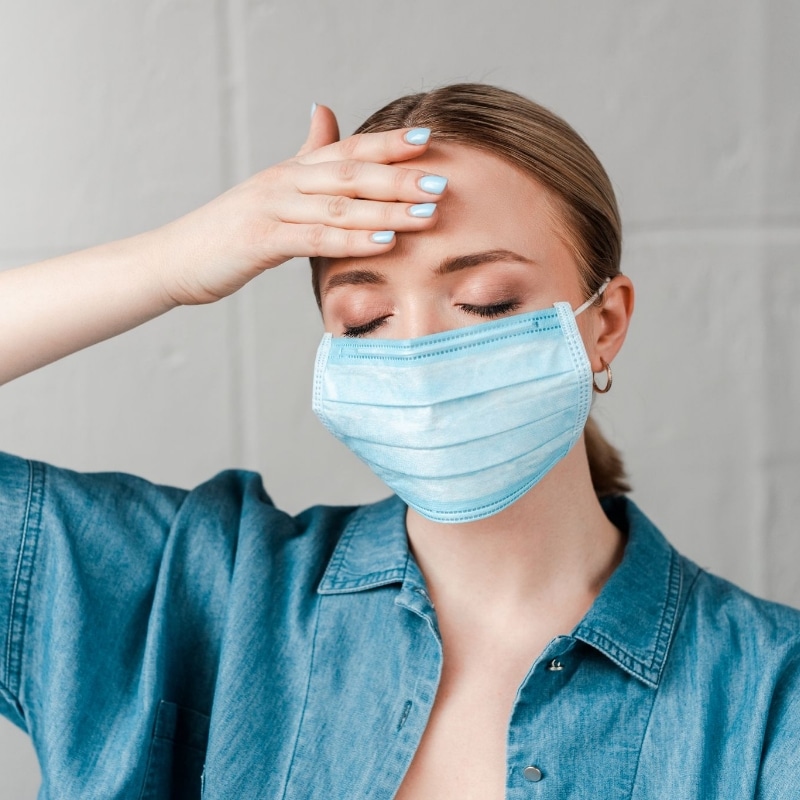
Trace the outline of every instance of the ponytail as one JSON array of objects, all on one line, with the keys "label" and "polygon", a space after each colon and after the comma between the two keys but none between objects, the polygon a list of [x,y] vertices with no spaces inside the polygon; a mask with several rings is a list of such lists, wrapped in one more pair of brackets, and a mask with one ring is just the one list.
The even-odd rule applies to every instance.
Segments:
[{"label": "ponytail", "polygon": [[591,478],[595,492],[600,497],[629,492],[631,488],[628,482],[620,452],[605,439],[594,419],[590,415],[584,429],[585,443],[588,459]]}]

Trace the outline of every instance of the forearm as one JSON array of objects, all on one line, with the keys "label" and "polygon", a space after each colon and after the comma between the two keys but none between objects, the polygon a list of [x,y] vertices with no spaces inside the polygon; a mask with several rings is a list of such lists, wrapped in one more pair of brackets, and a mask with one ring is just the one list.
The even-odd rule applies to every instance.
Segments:
[{"label": "forearm", "polygon": [[0,383],[4,383],[76,351],[130,329],[165,312],[177,304],[165,289],[161,278],[165,261],[181,251],[170,244],[172,230],[168,227],[0,273]]},{"label": "forearm", "polygon": [[408,213],[411,205],[437,200],[447,181],[435,175],[437,187],[429,190],[419,183],[427,173],[395,165],[420,155],[428,145],[427,135],[421,143],[405,139],[405,130],[363,135],[340,142],[332,111],[318,106],[308,140],[296,157],[257,174],[184,217],[151,232],[0,273],[0,383],[6,382],[78,350],[128,330],[179,305],[209,303],[231,294],[256,276],[295,256],[352,257],[380,255],[395,246],[395,238],[372,239],[374,231],[420,231],[435,225],[435,217],[421,217]]}]

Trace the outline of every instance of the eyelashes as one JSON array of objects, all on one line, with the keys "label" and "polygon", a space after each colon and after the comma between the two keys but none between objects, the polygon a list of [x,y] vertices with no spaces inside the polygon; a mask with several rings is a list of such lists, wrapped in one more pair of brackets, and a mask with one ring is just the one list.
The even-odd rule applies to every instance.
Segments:
[{"label": "eyelashes", "polygon": [[[509,300],[499,303],[487,305],[458,304],[458,308],[466,313],[488,319],[499,317],[514,312],[521,306],[521,302],[517,300]],[[355,338],[365,336],[379,329],[392,315],[388,314],[374,319],[361,325],[354,326],[344,325],[343,336]]]},{"label": "eyelashes", "polygon": [[388,315],[376,318],[362,325],[354,326],[345,325],[344,328],[343,336],[350,337],[359,337],[364,336],[378,329],[391,315]]},{"label": "eyelashes", "polygon": [[468,313],[487,318],[499,317],[517,310],[521,304],[518,300],[509,300],[504,302],[488,305],[459,304],[459,308]]}]

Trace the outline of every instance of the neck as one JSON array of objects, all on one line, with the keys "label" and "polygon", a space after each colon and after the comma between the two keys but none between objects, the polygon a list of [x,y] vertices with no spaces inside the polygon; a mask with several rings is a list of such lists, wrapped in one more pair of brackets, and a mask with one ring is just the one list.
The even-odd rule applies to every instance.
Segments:
[{"label": "neck", "polygon": [[624,546],[623,537],[604,514],[591,484],[584,444],[582,437],[569,454],[534,488],[502,512],[482,520],[458,524],[443,524],[426,519],[411,509],[407,512],[407,528],[410,547],[425,578],[431,598],[438,610],[450,609],[463,618],[489,622],[520,613],[543,614],[554,608],[571,610],[565,616],[581,618],[621,559]]}]

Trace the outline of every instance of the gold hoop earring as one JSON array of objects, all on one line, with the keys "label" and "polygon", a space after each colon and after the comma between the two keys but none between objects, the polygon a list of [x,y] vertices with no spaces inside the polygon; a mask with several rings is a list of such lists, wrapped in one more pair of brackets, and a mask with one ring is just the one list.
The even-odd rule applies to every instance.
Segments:
[{"label": "gold hoop earring", "polygon": [[611,369],[609,364],[601,357],[601,363],[606,373],[607,381],[605,387],[603,388],[598,387],[593,372],[593,379],[592,377],[594,391],[600,394],[606,393],[611,389],[613,377]]}]

